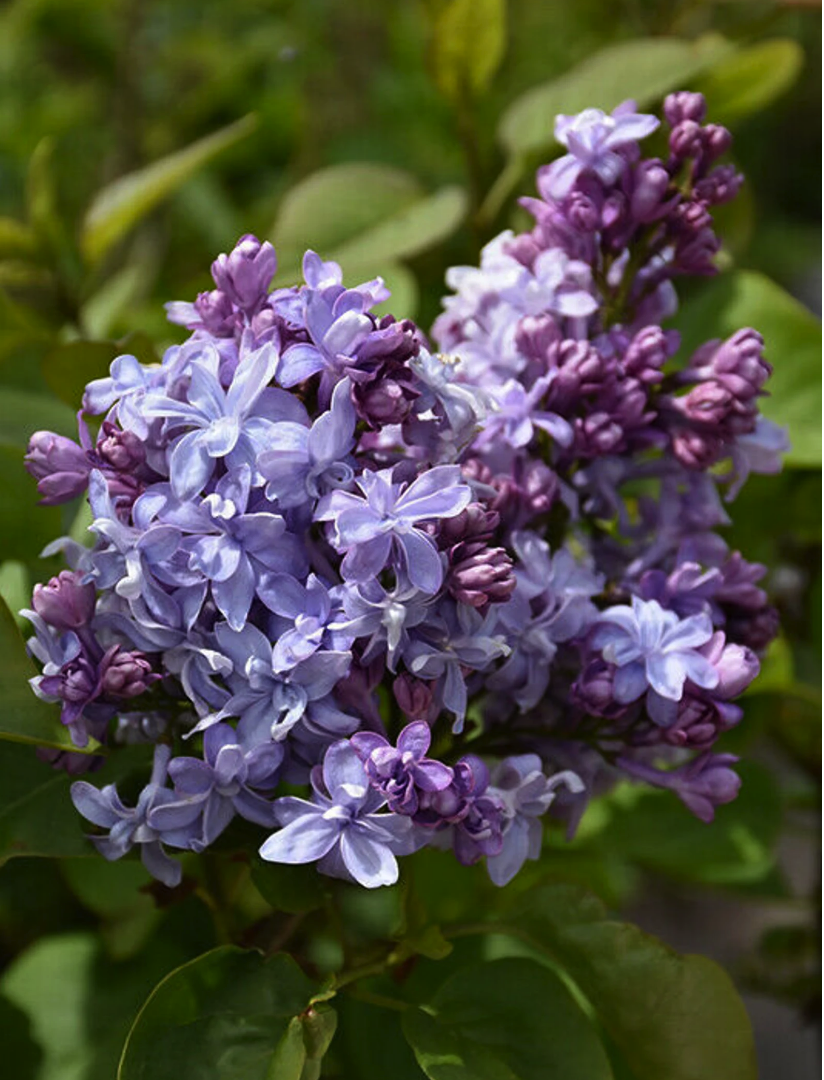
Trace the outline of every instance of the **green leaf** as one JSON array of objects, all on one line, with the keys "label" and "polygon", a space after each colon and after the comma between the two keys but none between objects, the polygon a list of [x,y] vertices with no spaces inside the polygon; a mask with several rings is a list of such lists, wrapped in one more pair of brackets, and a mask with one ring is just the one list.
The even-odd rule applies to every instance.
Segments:
[{"label": "green leaf", "polygon": [[295,1062],[294,1036],[287,1038],[291,1021],[305,1012],[316,989],[291,958],[281,953],[268,961],[259,953],[224,945],[176,969],[157,986],[140,1011],[129,1034],[118,1071],[118,1080],[196,1080],[206,1076],[216,1080],[272,1080],[278,1074],[271,1071],[279,1053]]},{"label": "green leaf", "polygon": [[0,217],[0,258],[19,257],[31,257],[37,253],[37,237],[35,232],[27,225],[12,218],[6,217]]},{"label": "green leaf", "polygon": [[4,1070],[16,1080],[36,1080],[39,1075],[43,1052],[31,1037],[29,1017],[24,1012],[5,997],[0,994],[0,1033],[2,1033],[2,1047]]},{"label": "green leaf", "polygon": [[605,1052],[592,1026],[559,977],[547,968],[530,959],[501,959],[461,969],[443,984],[427,1009],[411,1009],[403,1015],[403,1030],[422,1069],[431,1080],[611,1080],[612,1074]]},{"label": "green leaf", "polygon": [[31,628],[24,616],[19,615],[19,611],[30,604],[32,591],[28,570],[24,563],[14,560],[6,560],[0,566],[0,596],[9,609],[20,631],[27,634]]},{"label": "green leaf", "polygon": [[623,857],[676,880],[718,885],[745,885],[762,879],[774,866],[774,848],[782,822],[782,805],[779,791],[770,771],[749,761],[735,767],[742,779],[741,793],[734,802],[718,808],[715,820],[710,827],[700,821],[669,793],[643,792],[630,806],[616,809],[610,822],[597,838],[596,844],[601,849],[620,852]]},{"label": "green leaf", "polygon": [[263,897],[276,910],[294,914],[314,910],[324,905],[329,890],[313,866],[279,864],[267,862],[255,855],[251,864],[252,882]]},{"label": "green leaf", "polygon": [[506,918],[519,934],[546,950],[549,956],[563,967],[595,1009],[598,1018],[638,1080],[706,1080],[717,1077],[726,1080],[755,1080],[756,1068],[751,1029],[746,1011],[727,974],[711,960],[698,956],[682,956],[633,925],[610,920],[600,901],[572,885],[550,885],[532,891],[514,904]]},{"label": "green leaf", "polygon": [[716,34],[702,36],[694,42],[672,38],[637,39],[610,46],[590,57],[558,78],[534,88],[515,101],[504,113],[498,129],[499,140],[512,157],[544,150],[554,145],[554,121],[558,113],[575,113],[592,105],[609,111],[626,99],[634,99],[639,109],[648,107],[670,91],[687,84],[699,74],[730,53],[732,46]]},{"label": "green leaf", "polygon": [[[87,825],[75,810],[71,802],[69,791],[73,779],[64,772],[54,770],[37,758],[31,747],[0,739],[0,773],[4,778],[0,791],[0,865],[8,859],[18,856],[56,857],[95,856],[95,851],[84,833]],[[148,778],[148,761],[145,747],[129,747],[112,754],[99,772],[94,774],[94,781],[99,786],[118,781],[135,769],[141,768]]]},{"label": "green leaf", "polygon": [[171,966],[180,961],[181,950],[169,936],[134,959],[126,962],[113,962],[103,954],[99,940],[92,933],[72,933],[43,938],[21,954],[3,974],[2,989],[11,1001],[27,1014],[34,1035],[44,1050],[44,1059],[36,1080],[112,1080],[122,1045],[140,1003]]},{"label": "green leaf", "polygon": [[466,93],[477,96],[486,89],[503,59],[506,43],[506,0],[449,0],[434,22],[432,35],[432,59],[436,83],[445,95],[454,101],[460,101]]},{"label": "green leaf", "polygon": [[77,437],[77,422],[75,413],[66,405],[47,396],[30,393],[26,391],[4,388],[0,397],[0,444],[25,449],[34,430],[49,430],[71,437]]},{"label": "green leaf", "polygon": [[17,625],[4,600],[0,599],[0,699],[4,703],[0,715],[0,739],[70,749],[72,744],[65,727],[60,724],[58,708],[43,701],[34,694],[28,680],[38,673],[26,652],[24,642]]},{"label": "green leaf", "polygon": [[94,379],[107,376],[111,362],[120,352],[113,343],[89,341],[76,341],[59,345],[44,357],[43,366],[44,378],[52,391],[69,406],[79,407],[87,383]]},{"label": "green leaf", "polygon": [[364,162],[353,162],[334,166],[315,172],[289,190],[282,200],[273,232],[273,240],[277,248],[282,274],[298,273],[302,256],[307,249],[316,250],[324,256],[421,199],[424,193],[417,179],[405,171],[386,165]]},{"label": "green leaf", "polygon": [[723,60],[702,78],[696,88],[705,94],[708,106],[708,117],[714,122],[728,125],[765,108],[789,89],[797,79],[804,62],[804,53],[800,44],[792,39],[773,39],[739,50]]},{"label": "green leaf", "polygon": [[676,321],[682,335],[683,354],[687,355],[702,342],[711,338],[725,338],[742,327],[751,326],[764,335],[765,355],[774,368],[766,387],[770,395],[760,400],[760,409],[766,417],[789,428],[791,448],[785,459],[790,465],[817,466],[821,465],[821,324],[805,307],[769,278],[757,272],[743,270],[722,277],[707,285],[683,306]]},{"label": "green leaf", "polygon": [[171,154],[139,170],[119,178],[98,193],[88,210],[82,227],[81,244],[84,255],[90,263],[97,263],[113,245],[125,236],[138,221],[152,211],[157,204],[180,188],[192,175],[223,151],[248,135],[256,127],[256,118],[250,115],[197,141],[184,149]]},{"label": "green leaf", "polygon": [[465,218],[468,204],[465,191],[457,186],[447,186],[400,211],[334,250],[330,256],[342,264],[345,270],[348,265],[375,266],[413,257],[433,246],[453,233]]},{"label": "green leaf", "polygon": [[124,859],[111,863],[101,858],[62,859],[61,869],[72,891],[83,904],[103,920],[99,930],[110,956],[116,959],[127,958],[136,954],[156,928],[161,915],[147,889],[153,880],[140,861]]}]

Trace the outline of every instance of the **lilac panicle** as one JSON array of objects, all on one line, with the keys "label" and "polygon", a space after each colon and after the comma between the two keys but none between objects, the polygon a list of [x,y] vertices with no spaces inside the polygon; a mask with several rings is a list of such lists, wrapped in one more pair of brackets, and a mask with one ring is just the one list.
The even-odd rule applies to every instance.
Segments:
[{"label": "lilac panicle", "polygon": [[[771,371],[758,330],[747,327],[685,355],[669,321],[677,310],[680,277],[714,275],[721,265],[713,212],[736,195],[744,179],[724,156],[732,136],[707,118],[703,96],[682,91],[665,99],[657,158],[644,149],[661,122],[627,101],[609,114],[594,106],[555,122],[564,155],[537,171],[537,195],[520,200],[533,224],[492,238],[475,266],[452,267],[432,346],[411,321],[374,311],[390,294],[380,278],[346,286],[344,268],[307,250],[299,285],[278,284],[275,248],[247,234],[211,265],[215,289],[167,307],[169,319],[191,333],[151,365],[125,353],[84,390],[77,442],[47,431],[33,434],[25,461],[44,503],[54,505],[86,494],[92,513],[87,547],[66,537],[47,547],[70,567],[33,591],[29,651],[40,667],[31,689],[55,707],[76,746],[154,743],[154,769],[135,806],[125,804],[113,785],[73,784],[74,805],[99,831],[93,842],[111,860],[138,846],[149,871],[170,886],[182,875],[166,848],[202,853],[240,816],[261,829],[261,856],[276,863],[316,863],[319,871],[373,888],[398,880],[398,857],[427,844],[449,848],[467,866],[485,857],[491,880],[502,886],[540,853],[543,814],[563,818],[572,834],[588,801],[625,776],[672,792],[705,822],[739,791],[733,757],[715,752],[718,737],[745,719],[737,700],[759,673],[759,656],[779,628],[760,566],[731,551],[718,533],[749,474],[779,472],[788,435],[759,412]],[[101,756],[45,751],[40,755],[73,774],[98,766]]]}]

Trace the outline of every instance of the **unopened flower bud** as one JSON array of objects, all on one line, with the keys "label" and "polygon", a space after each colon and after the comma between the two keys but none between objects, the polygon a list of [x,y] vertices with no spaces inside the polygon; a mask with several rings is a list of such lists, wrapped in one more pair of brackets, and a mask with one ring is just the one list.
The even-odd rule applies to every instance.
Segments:
[{"label": "unopened flower bud", "polygon": [[134,698],[144,693],[152,682],[156,681],[158,676],[153,674],[149,661],[140,652],[117,651],[111,657],[102,677],[101,689],[108,696],[123,698]]},{"label": "unopened flower bud", "polygon": [[63,570],[46,584],[36,584],[33,593],[33,606],[35,611],[50,625],[59,630],[75,629],[88,624],[94,614],[96,591],[93,583],[82,583],[83,575],[80,571]]},{"label": "unopened flower bud", "polygon": [[235,304],[244,311],[251,312],[258,307],[267,294],[268,287],[277,270],[277,258],[273,246],[268,242],[261,243],[256,237],[248,234],[241,237],[230,254],[220,254],[212,265],[212,274],[218,288]]},{"label": "unopened flower bud", "polygon": [[690,120],[698,123],[702,122],[706,114],[706,102],[703,94],[686,91],[682,91],[669,94],[665,99],[663,109],[665,117],[670,126],[674,127],[685,120]]},{"label": "unopened flower bud", "polygon": [[38,489],[44,505],[55,505],[69,501],[87,489],[91,466],[85,451],[72,440],[49,431],[38,431],[31,436],[25,461],[26,470],[38,481]]}]

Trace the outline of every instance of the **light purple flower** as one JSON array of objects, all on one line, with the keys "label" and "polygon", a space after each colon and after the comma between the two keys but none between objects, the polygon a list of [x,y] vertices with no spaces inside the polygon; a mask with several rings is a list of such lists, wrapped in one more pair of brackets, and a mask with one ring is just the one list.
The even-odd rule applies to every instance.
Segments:
[{"label": "light purple flower", "polygon": [[147,819],[151,827],[161,832],[165,829],[191,828],[194,832],[189,845],[196,853],[204,850],[224,831],[236,813],[251,821],[264,826],[271,826],[275,821],[272,802],[252,789],[274,787],[284,756],[283,744],[271,741],[250,747],[242,743],[233,729],[227,724],[216,724],[205,732],[203,738],[203,758],[178,757],[171,760],[168,771],[175,788],[175,800],[163,803],[150,810]]},{"label": "light purple flower", "polygon": [[371,786],[363,763],[347,740],[340,740],[326,751],[322,768],[317,767],[312,776],[313,801],[287,796],[275,802],[276,812],[282,827],[263,843],[259,852],[263,860],[293,864],[318,862],[319,872],[355,881],[367,888],[394,884],[398,878],[397,855],[410,853],[415,847],[415,838],[410,817],[389,813],[376,813],[385,803],[385,798]]},{"label": "light purple flower", "polygon": [[433,539],[417,526],[423,522],[456,516],[472,499],[471,489],[462,482],[459,466],[437,466],[422,475],[406,487],[392,481],[393,469],[385,469],[375,473],[364,472],[356,481],[364,496],[336,491],[320,500],[315,519],[333,522],[333,543],[336,549],[346,553],[340,570],[347,580],[362,582],[374,577],[387,565],[393,553],[412,585],[427,593],[437,593],[443,579],[443,566]]},{"label": "light purple flower", "polygon": [[330,491],[347,485],[354,475],[349,459],[353,447],[356,416],[350,393],[351,385],[349,379],[341,379],[333,392],[330,410],[324,413],[309,427],[304,424],[286,421],[275,424],[267,437],[266,446],[257,463],[261,474],[267,480],[266,496],[277,502],[278,508],[287,509],[318,498]]},{"label": "light purple flower", "polygon": [[554,801],[557,787],[563,786],[573,793],[584,791],[583,781],[572,771],[559,772],[549,778],[544,774],[540,758],[535,753],[505,758],[492,772],[489,792],[497,797],[504,809],[503,844],[499,853],[487,857],[487,870],[492,881],[499,886],[504,886],[515,877],[527,859],[535,860],[540,857],[543,835],[543,829],[540,819]]},{"label": "light purple flower", "polygon": [[181,866],[164,851],[163,844],[184,848],[188,847],[192,836],[191,830],[185,826],[170,825],[159,830],[148,823],[148,817],[153,808],[174,800],[174,795],[165,785],[171,749],[163,743],[155,748],[153,769],[149,783],[143,789],[135,807],[128,807],[122,802],[115,786],[109,784],[101,790],[84,781],[73,784],[71,790],[72,801],[80,814],[96,826],[109,830],[108,835],[90,837],[96,848],[106,859],[113,861],[122,857],[136,844],[140,846],[143,864],[150,873],[168,887],[179,885],[182,874]]},{"label": "light purple flower", "polygon": [[220,358],[216,349],[205,350],[203,358],[191,363],[191,381],[185,402],[158,393],[147,396],[143,408],[146,416],[166,418],[170,429],[190,428],[173,441],[169,456],[170,480],[175,496],[187,500],[202,490],[212,476],[217,460],[224,459],[229,470],[247,465],[252,469],[252,481],[255,486],[263,482],[256,469],[256,458],[264,448],[276,421],[299,419],[303,414],[302,405],[293,396],[268,386],[277,364],[277,352],[271,344],[265,344],[260,349],[246,354],[238,365],[228,390],[224,390],[218,377]]},{"label": "light purple flower", "polygon": [[718,685],[719,675],[715,667],[699,650],[713,635],[712,620],[704,613],[681,619],[675,612],[664,610],[656,600],[645,601],[633,595],[632,606],[616,605],[599,614],[590,642],[592,648],[601,651],[604,659],[618,666],[614,682],[616,701],[627,704],[647,693],[647,708],[652,720],[665,726],[673,722],[677,714],[675,703],[681,700],[687,680],[704,689],[711,689]]},{"label": "light purple flower", "polygon": [[556,119],[555,138],[568,149],[569,153],[548,167],[544,175],[542,192],[559,201],[565,198],[581,174],[586,171],[594,173],[606,185],[613,185],[626,167],[626,160],[615,150],[650,135],[660,124],[655,116],[634,113],[634,103],[626,102],[615,109],[611,115],[605,114],[601,109],[589,108],[576,115],[567,116],[559,115]]},{"label": "light purple flower", "polygon": [[431,731],[426,721],[417,721],[406,726],[398,736],[396,749],[386,737],[374,732],[358,732],[351,737],[350,743],[363,762],[371,784],[386,800],[390,810],[398,814],[415,815],[419,804],[418,791],[430,792],[445,790],[453,780],[453,770],[441,762],[425,757],[431,742]]}]

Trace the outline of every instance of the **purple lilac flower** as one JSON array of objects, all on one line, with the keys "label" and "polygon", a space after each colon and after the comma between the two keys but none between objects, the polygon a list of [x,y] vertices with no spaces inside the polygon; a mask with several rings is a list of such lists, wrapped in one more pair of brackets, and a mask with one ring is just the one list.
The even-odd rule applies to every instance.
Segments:
[{"label": "purple lilac flower", "polygon": [[350,743],[364,764],[370,783],[385,799],[390,810],[398,814],[415,815],[419,805],[419,791],[426,792],[443,791],[453,780],[453,770],[441,762],[425,757],[431,742],[431,730],[424,720],[407,725],[399,734],[396,747],[392,747],[386,736],[373,732],[358,732],[351,737]]},{"label": "purple lilac flower", "polygon": [[489,790],[490,777],[488,768],[481,759],[473,755],[466,755],[455,763],[453,780],[447,788],[432,792],[422,792],[419,798],[419,808],[413,820],[420,826],[442,832],[445,839],[450,840],[458,860],[465,865],[471,865],[483,856],[495,856],[502,850],[503,840],[502,832],[504,807],[499,798]]},{"label": "purple lilac flower", "polygon": [[648,714],[656,722],[666,726],[672,722],[677,712],[673,705],[682,699],[686,681],[708,690],[718,685],[719,675],[712,663],[697,650],[712,638],[713,630],[711,619],[703,613],[682,620],[673,612],[664,610],[656,600],[645,601],[633,596],[632,606],[616,605],[600,613],[590,640],[591,648],[602,652],[604,659],[617,665],[614,685],[616,701],[627,704],[646,694]]},{"label": "purple lilac flower", "polygon": [[86,625],[91,621],[95,608],[96,592],[93,584],[84,580],[85,576],[82,572],[63,570],[46,584],[35,586],[32,600],[33,608],[44,621],[58,630],[76,629]]},{"label": "purple lilac flower", "polygon": [[541,851],[543,831],[540,819],[554,801],[558,786],[564,786],[572,793],[583,792],[584,784],[573,771],[558,772],[548,779],[544,774],[540,758],[535,753],[505,758],[491,774],[490,789],[504,806],[504,821],[501,851],[487,857],[487,869],[492,880],[496,885],[503,886],[513,879],[527,859],[539,859]]},{"label": "purple lilac flower", "polygon": [[364,496],[335,491],[321,500],[315,513],[316,520],[332,522],[332,541],[336,549],[345,553],[341,568],[344,579],[361,583],[378,575],[393,555],[413,585],[426,593],[437,593],[443,578],[443,567],[435,545],[431,538],[417,526],[422,522],[455,516],[467,506],[471,499],[471,490],[461,482],[460,468],[456,466],[437,466],[419,477],[406,487],[393,481],[393,469],[385,469],[375,473],[363,473],[356,481]]},{"label": "purple lilac flower", "polygon": [[330,491],[348,485],[354,475],[349,459],[354,444],[355,412],[350,393],[351,385],[349,379],[341,379],[333,392],[330,410],[324,413],[309,427],[299,423],[284,421],[274,425],[267,439],[266,450],[258,457],[258,467],[266,482],[266,495],[284,510],[318,498]]},{"label": "purple lilac flower", "polygon": [[212,265],[212,274],[218,288],[230,301],[246,313],[251,314],[261,305],[267,294],[268,287],[277,270],[277,259],[274,248],[267,242],[262,243],[254,236],[247,234],[240,238],[229,255],[221,254]]},{"label": "purple lilac flower", "polygon": [[250,747],[240,743],[234,730],[227,724],[217,724],[205,731],[203,738],[203,758],[179,757],[170,760],[168,774],[174,785],[175,800],[152,807],[147,816],[151,827],[162,833],[166,828],[177,829],[181,827],[194,830],[188,846],[197,853],[204,850],[224,831],[236,813],[248,820],[267,827],[275,823],[273,803],[253,789],[257,788],[270,789],[275,786],[284,755],[283,745],[272,741]]},{"label": "purple lilac flower", "polygon": [[156,747],[150,781],[143,789],[135,807],[128,807],[122,802],[115,786],[107,785],[101,790],[84,781],[75,782],[71,789],[72,800],[79,813],[94,825],[109,830],[107,835],[90,837],[96,848],[106,859],[113,861],[122,857],[135,845],[140,845],[142,863],[150,873],[169,888],[181,883],[182,867],[165,852],[163,845],[187,848],[193,835],[188,825],[178,826],[169,821],[162,829],[152,827],[148,821],[151,810],[174,800],[174,794],[165,785],[171,749],[162,743]]},{"label": "purple lilac flower", "polygon": [[654,116],[634,113],[634,102],[625,102],[614,110],[611,116],[596,108],[589,108],[574,116],[557,116],[554,135],[570,152],[547,168],[543,182],[549,195],[555,199],[564,199],[583,171],[594,173],[606,186],[614,183],[626,167],[627,161],[616,150],[647,136],[659,126],[659,120]]},{"label": "purple lilac flower", "polygon": [[311,802],[295,797],[276,799],[275,810],[282,827],[265,841],[260,849],[260,856],[267,861],[298,864],[318,861],[319,872],[355,881],[367,888],[393,884],[398,878],[397,855],[411,853],[416,842],[410,817],[378,812],[385,804],[385,798],[371,786],[364,766],[356,752],[346,740],[341,740],[327,749],[322,767],[317,766],[312,775],[313,798]]},{"label": "purple lilac flower", "polygon": [[714,754],[707,751],[684,765],[669,771],[656,769],[640,762],[623,757],[616,763],[632,777],[653,785],[674,791],[689,810],[705,823],[713,822],[716,807],[736,799],[741,783],[740,778],[731,767],[739,760],[737,756],[730,754]]},{"label": "purple lilac flower", "polygon": [[191,382],[185,402],[159,394],[149,394],[142,408],[148,417],[164,417],[171,429],[190,428],[172,442],[169,454],[169,469],[172,488],[178,498],[187,499],[201,491],[212,476],[217,460],[224,459],[229,470],[246,464],[251,470],[255,486],[262,481],[256,468],[256,461],[277,421],[299,419],[303,410],[298,401],[290,395],[268,386],[278,361],[277,353],[271,345],[263,345],[260,349],[246,354],[239,364],[228,390],[224,390],[218,378],[219,354],[215,349],[207,350],[201,359],[191,364]]}]

